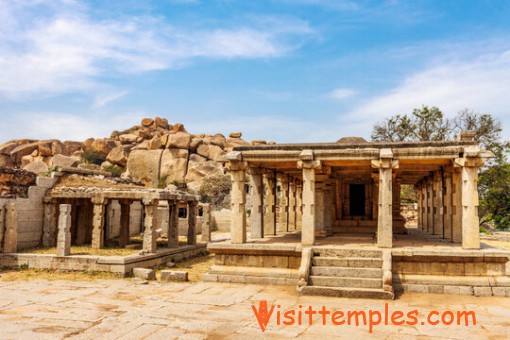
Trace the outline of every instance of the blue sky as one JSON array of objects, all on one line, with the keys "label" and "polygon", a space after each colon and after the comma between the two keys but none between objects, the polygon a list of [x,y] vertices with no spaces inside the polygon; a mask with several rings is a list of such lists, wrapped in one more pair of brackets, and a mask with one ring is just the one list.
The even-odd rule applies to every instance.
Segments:
[{"label": "blue sky", "polygon": [[246,140],[263,139],[279,142],[305,142],[334,141],[343,136],[362,136],[368,139],[373,124],[394,114],[408,113],[420,105],[439,106],[448,117],[465,108],[484,113],[491,113],[503,122],[505,139],[510,136],[510,1],[342,1],[310,0],[239,1],[171,0],[150,1],[0,0],[0,142],[15,138],[55,138],[70,140],[109,136],[111,130],[120,130],[139,123],[142,117],[166,116],[171,123],[180,122],[192,133],[224,133],[240,130]]}]

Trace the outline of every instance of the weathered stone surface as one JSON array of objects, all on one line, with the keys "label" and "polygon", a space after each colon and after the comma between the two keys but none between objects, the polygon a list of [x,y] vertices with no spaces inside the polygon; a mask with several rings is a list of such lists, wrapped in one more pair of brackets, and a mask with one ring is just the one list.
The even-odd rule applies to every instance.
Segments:
[{"label": "weathered stone surface", "polygon": [[39,142],[32,142],[34,143],[23,144],[18,146],[11,151],[10,155],[13,162],[17,164],[20,164],[23,156],[31,155],[34,150],[38,150],[39,146]]},{"label": "weathered stone surface", "polygon": [[193,190],[198,190],[202,182],[203,178],[209,175],[223,172],[223,168],[221,164],[213,161],[210,161],[205,158],[197,154],[193,154],[189,156],[188,169],[185,179],[186,183],[188,183],[188,187]]},{"label": "weathered stone surface", "polygon": [[230,138],[240,138],[242,137],[242,133],[240,132],[231,132],[229,135]]},{"label": "weathered stone surface", "polygon": [[222,148],[216,145],[209,144],[200,144],[197,149],[197,154],[201,155],[202,156],[215,161],[219,159],[219,157],[223,156],[225,153]]},{"label": "weathered stone surface", "polygon": [[191,153],[196,153],[198,147],[202,142],[203,144],[203,139],[199,137],[192,137],[192,139],[189,146],[189,149]]},{"label": "weathered stone surface", "polygon": [[338,140],[337,141],[336,143],[346,144],[355,143],[367,143],[367,142],[364,138],[360,137],[343,137]]},{"label": "weathered stone surface", "polygon": [[82,147],[82,143],[81,142],[73,141],[64,141],[62,144],[63,150],[63,154],[67,156],[70,156],[74,154],[75,152],[80,151]]},{"label": "weathered stone surface", "polygon": [[141,122],[142,126],[146,127],[150,127],[152,124],[153,126],[154,120],[151,118],[143,118]]},{"label": "weathered stone surface", "polygon": [[11,159],[8,155],[0,154],[0,167],[14,167],[14,164]]},{"label": "weathered stone surface", "polygon": [[132,144],[136,142],[139,137],[137,135],[133,134],[122,134],[118,136],[119,140],[122,144]]},{"label": "weathered stone surface", "polygon": [[57,154],[51,158],[49,162],[49,166],[50,168],[59,167],[75,167],[79,164],[79,159],[72,157],[65,156],[61,154]]},{"label": "weathered stone surface", "polygon": [[166,148],[168,148],[189,149],[189,148],[191,141],[191,135],[186,132],[176,132],[178,133],[168,135],[166,144]]},{"label": "weathered stone surface", "polygon": [[127,163],[127,170],[130,178],[137,182],[154,186],[157,186],[159,179],[160,163],[162,156],[163,150],[133,150],[129,155]]},{"label": "weathered stone surface", "polygon": [[168,270],[163,270],[160,272],[161,276],[161,278],[160,276],[161,281],[171,281],[184,282],[188,281],[188,272],[184,271]]},{"label": "weathered stone surface", "polygon": [[164,146],[162,137],[156,136],[153,137],[153,138],[147,141],[147,148],[150,150],[156,150],[161,148]]},{"label": "weathered stone surface", "polygon": [[182,131],[182,132],[186,132],[186,129],[185,129],[183,124],[177,123],[176,124],[175,123],[171,129],[172,131],[176,133]]},{"label": "weathered stone surface", "polygon": [[225,137],[221,134],[215,134],[215,135],[211,137],[205,138],[205,142],[208,144],[219,146],[221,149],[225,149],[226,147],[226,141]]},{"label": "weathered stone surface", "polygon": [[265,145],[268,143],[264,140],[254,140],[250,142],[250,145]]},{"label": "weathered stone surface", "polygon": [[85,151],[91,151],[92,149],[92,143],[93,143],[95,139],[93,138],[87,138],[82,144],[82,149]]},{"label": "weathered stone surface", "polygon": [[181,182],[185,180],[186,172],[186,168],[188,160],[188,150],[180,149],[164,149],[161,158],[160,178],[166,177],[166,184],[176,181]]},{"label": "weathered stone surface", "polygon": [[71,254],[71,204],[61,204],[59,210],[60,212],[58,222],[58,228],[57,249],[56,256],[67,256]]},{"label": "weathered stone surface", "polygon": [[107,161],[113,164],[115,164],[124,167],[127,165],[128,157],[128,152],[126,152],[125,148],[119,146],[112,149],[107,156]]},{"label": "weathered stone surface", "polygon": [[106,155],[109,154],[110,151],[117,146],[117,145],[114,140],[110,139],[96,139],[91,145],[91,150],[98,153]]},{"label": "weathered stone surface", "polygon": [[43,172],[48,172],[49,169],[47,164],[40,160],[35,160],[27,165],[22,169],[29,171],[30,171],[36,174],[45,173]]},{"label": "weathered stone surface", "polygon": [[159,128],[166,129],[166,131],[169,127],[168,119],[159,117],[155,117],[153,125],[154,128]]},{"label": "weathered stone surface", "polygon": [[226,147],[229,151],[230,150],[235,147],[240,146],[244,146],[249,145],[251,144],[247,142],[240,138],[228,138],[226,141]]},{"label": "weathered stone surface", "polygon": [[154,270],[145,268],[134,268],[133,271],[133,276],[144,280],[156,280],[156,274]]}]

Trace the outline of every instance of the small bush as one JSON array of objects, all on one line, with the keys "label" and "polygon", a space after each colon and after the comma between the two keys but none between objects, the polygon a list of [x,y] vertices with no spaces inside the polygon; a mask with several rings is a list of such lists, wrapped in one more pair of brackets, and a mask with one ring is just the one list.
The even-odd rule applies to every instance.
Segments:
[{"label": "small bush", "polygon": [[124,167],[116,165],[110,165],[105,167],[104,166],[104,170],[108,172],[112,173],[112,175],[116,177],[121,177],[119,176],[127,170]]},{"label": "small bush", "polygon": [[82,158],[84,159],[86,163],[97,164],[95,165],[100,165],[106,160],[106,156],[102,154],[92,151],[87,151],[82,154]]},{"label": "small bush", "polygon": [[229,208],[230,202],[231,181],[229,175],[219,174],[215,174],[210,176],[205,177],[203,181],[199,190],[200,201],[204,203],[209,203],[216,209]]}]

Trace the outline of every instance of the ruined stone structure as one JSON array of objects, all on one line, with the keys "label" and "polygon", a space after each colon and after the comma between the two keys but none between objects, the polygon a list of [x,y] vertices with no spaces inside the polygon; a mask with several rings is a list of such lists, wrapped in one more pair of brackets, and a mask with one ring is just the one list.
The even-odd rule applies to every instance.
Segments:
[{"label": "ruined stone structure", "polygon": [[[490,275],[502,276],[495,285],[510,286],[509,253],[480,251],[477,181],[477,171],[492,154],[479,148],[473,139],[474,133],[462,132],[457,141],[435,142],[381,142],[369,143],[362,140],[341,140],[337,143],[243,146],[235,148],[223,158],[232,179],[231,241],[220,244],[209,244],[209,250],[216,254],[216,264],[205,278],[210,281],[255,282],[298,285],[300,293],[326,295],[389,298],[393,297],[393,286],[398,289],[443,292],[445,287],[457,281],[449,291],[461,291],[459,285],[468,285],[471,292],[486,287]],[[452,244],[451,252],[440,248],[420,249],[393,247],[396,239],[406,240],[406,229],[400,211],[400,189],[402,184],[413,185],[418,189],[418,228],[412,236],[420,235],[421,239],[433,238],[445,245]],[[247,225],[245,179],[248,175],[251,185],[251,224]],[[454,280],[445,280],[448,275],[458,275]],[[414,262],[423,264],[417,266],[408,265]],[[465,277],[478,276],[471,281]],[[427,275],[434,275],[432,282]]]}]

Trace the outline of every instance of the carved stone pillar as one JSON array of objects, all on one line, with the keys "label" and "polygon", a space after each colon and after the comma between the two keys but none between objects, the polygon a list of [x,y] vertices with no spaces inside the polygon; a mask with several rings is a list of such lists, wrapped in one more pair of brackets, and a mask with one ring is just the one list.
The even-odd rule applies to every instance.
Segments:
[{"label": "carved stone pillar", "polygon": [[52,247],[56,245],[55,233],[57,228],[57,203],[54,199],[50,198],[44,198],[43,201],[44,206],[43,219],[43,224],[42,247]]},{"label": "carved stone pillar", "polygon": [[289,198],[289,181],[286,175],[282,175],[280,178],[280,184],[281,182],[280,190],[279,211],[278,232],[284,233],[288,231],[288,220]]},{"label": "carved stone pillar", "polygon": [[391,149],[380,149],[380,160],[372,161],[372,166],[379,169],[379,191],[378,200],[379,204],[378,213],[377,242],[377,246],[383,248],[392,248],[393,232],[392,224],[393,214],[392,204],[393,202],[392,196],[393,190],[393,175],[392,173],[393,169],[398,168],[398,161],[393,161],[393,154]]},{"label": "carved stone pillar", "polygon": [[187,241],[188,245],[194,245],[197,243],[196,236],[197,235],[196,230],[196,226],[198,207],[198,202],[196,201],[189,201],[188,204],[188,228]]},{"label": "carved stone pillar", "polygon": [[427,232],[431,233],[432,235],[434,228],[434,216],[433,211],[434,213],[433,194],[433,181],[431,178],[427,178],[427,182],[426,180],[427,186]]},{"label": "carved stone pillar", "polygon": [[433,213],[434,219],[433,235],[439,235],[443,236],[444,229],[443,218],[443,185],[442,176],[441,172],[437,171],[434,174],[433,181],[434,203]]},{"label": "carved stone pillar", "polygon": [[303,183],[299,182],[296,185],[296,230],[301,230],[302,228],[302,214],[303,210],[302,203],[302,184]]},{"label": "carved stone pillar", "polygon": [[177,201],[168,201],[169,213],[169,220],[167,234],[167,244],[168,248],[178,248],[179,246],[178,235],[179,209]]},{"label": "carved stone pillar", "polygon": [[444,236],[445,239],[452,240],[452,208],[452,173],[449,169],[449,171],[445,172],[444,177],[444,203],[443,214]]},{"label": "carved stone pillar", "polygon": [[294,180],[291,180],[289,184],[289,213],[288,226],[289,226],[288,230],[291,231],[296,230],[296,185]]},{"label": "carved stone pillar", "polygon": [[226,167],[230,174],[232,183],[231,200],[231,243],[235,244],[244,243],[246,242],[246,210],[245,206],[246,202],[245,181],[245,171],[247,168],[247,164],[239,160],[231,160]]},{"label": "carved stone pillar", "polygon": [[143,244],[142,249],[149,253],[156,253],[157,249],[157,234],[156,230],[157,226],[157,209],[159,201],[156,199],[147,198],[142,201],[144,208],[145,212],[144,227]]},{"label": "carved stone pillar", "polygon": [[17,208],[16,203],[8,203],[5,207],[5,225],[4,244],[3,251],[6,253],[17,253],[18,221],[18,212]]},{"label": "carved stone pillar", "polygon": [[128,200],[120,200],[119,203],[121,208],[120,221],[119,247],[124,247],[129,244],[130,238],[130,207],[132,202]]},{"label": "carved stone pillar", "polygon": [[103,248],[104,244],[104,223],[105,207],[107,200],[103,197],[93,197],[91,200],[93,204],[92,232],[92,238],[91,247],[95,249]]},{"label": "carved stone pillar", "polygon": [[460,172],[460,168],[454,168],[452,174],[452,242],[458,243],[462,242],[462,177]]},{"label": "carved stone pillar", "polygon": [[202,224],[201,229],[202,241],[205,242],[210,242],[211,240],[211,221],[210,206],[209,204],[205,204],[203,205],[202,206]]},{"label": "carved stone pillar", "polygon": [[323,188],[324,187],[323,183],[315,182],[315,233],[316,237],[326,237],[325,222],[325,194]]},{"label": "carved stone pillar", "polygon": [[73,207],[69,204],[61,204],[59,208],[60,212],[58,222],[58,234],[57,247],[56,256],[69,256],[71,253],[71,207]]},{"label": "carved stone pillar", "polygon": [[250,218],[251,238],[253,239],[260,238],[264,238],[264,217],[263,198],[264,194],[263,177],[263,173],[261,169],[257,168],[251,168],[250,171],[251,195],[251,214]]},{"label": "carved stone pillar", "polygon": [[302,209],[302,233],[301,231],[302,238],[301,243],[305,246],[309,246],[314,245],[315,241],[316,224],[315,213],[315,169],[320,168],[321,162],[317,160],[314,160],[314,155],[312,150],[303,150],[300,155],[300,160],[298,163],[298,168],[301,168],[303,173]]},{"label": "carved stone pillar", "polygon": [[266,194],[264,202],[264,235],[276,235],[276,180],[273,173],[266,172],[264,176],[264,182],[266,190],[265,189]]}]

